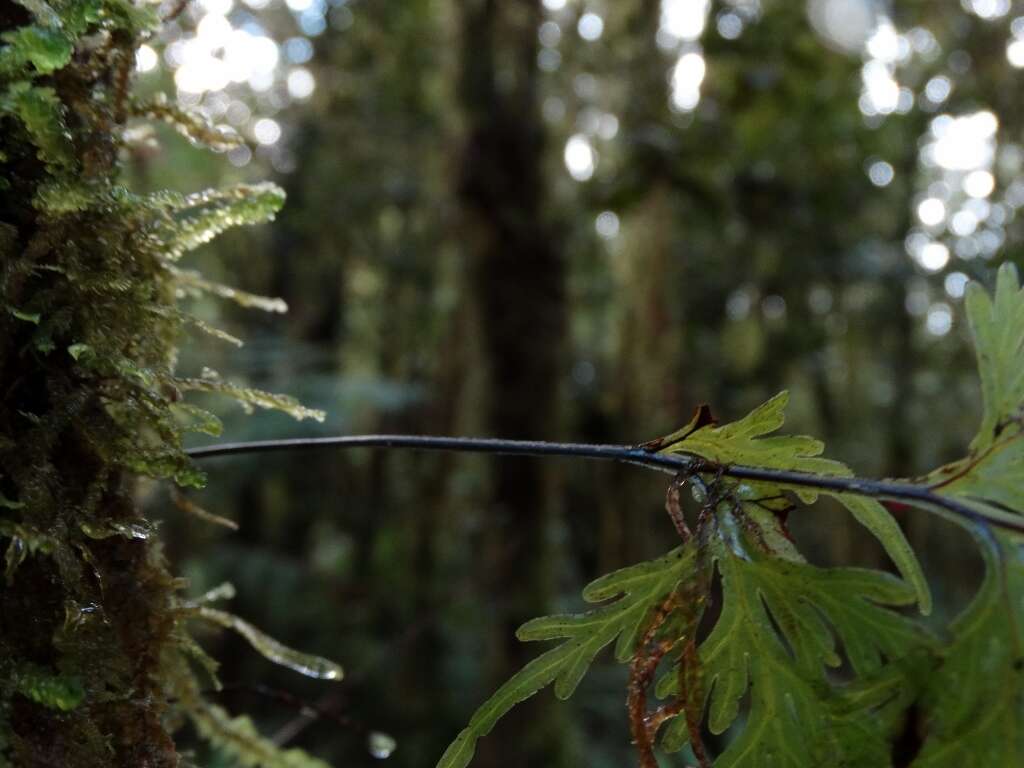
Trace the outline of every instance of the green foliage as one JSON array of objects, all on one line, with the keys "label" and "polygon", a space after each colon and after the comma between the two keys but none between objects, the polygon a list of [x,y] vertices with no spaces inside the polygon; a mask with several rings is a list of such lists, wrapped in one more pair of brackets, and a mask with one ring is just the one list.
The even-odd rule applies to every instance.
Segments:
[{"label": "green foliage", "polygon": [[477,740],[490,732],[496,722],[511,708],[553,682],[556,696],[564,700],[571,696],[597,654],[616,639],[615,657],[620,662],[628,660],[632,654],[639,634],[651,611],[675,590],[681,579],[691,576],[696,560],[696,547],[680,547],[662,558],[629,567],[599,578],[585,588],[583,596],[587,602],[596,603],[614,598],[613,602],[583,614],[550,616],[531,620],[518,629],[517,636],[520,640],[533,641],[566,638],[565,642],[532,661],[500,688],[475,714],[466,729],[461,732],[439,761],[439,768],[464,768],[472,758]]},{"label": "green foliage", "polygon": [[[5,580],[8,585],[12,583],[16,570],[24,561],[28,555],[37,553],[50,554],[58,547],[58,542],[51,536],[23,525],[0,519],[0,537],[9,539],[5,552],[5,563],[4,572]],[[0,507],[5,507],[9,509],[18,509],[23,505],[4,499],[0,501]]]},{"label": "green foliage", "polygon": [[[264,310],[284,311],[284,303],[222,286],[178,265],[186,255],[230,227],[270,221],[283,203],[283,192],[270,183],[182,194],[135,195],[121,185],[119,161],[128,116],[167,122],[194,142],[223,149],[239,139],[160,99],[137,103],[129,91],[135,47],[158,26],[155,8],[127,0],[20,0],[32,17],[0,35],[0,365],[7,374],[0,418],[0,535],[5,541],[5,588],[0,593],[0,764],[37,764],[40,738],[70,767],[176,763],[164,724],[185,713],[203,736],[242,764],[290,768],[325,768],[323,763],[297,750],[281,750],[257,733],[252,724],[202,700],[190,666],[198,662],[215,681],[216,664],[189,635],[186,624],[195,617],[238,632],[267,658],[316,677],[339,679],[340,666],[286,648],[230,613],[184,603],[132,498],[130,479],[139,474],[197,487],[204,479],[181,449],[188,432],[219,433],[217,418],[181,397],[195,391],[233,397],[245,407],[276,408],[301,419],[323,416],[287,397],[177,370],[176,344],[187,327],[238,342],[177,306],[178,297],[211,294]],[[522,669],[485,704],[441,760],[444,766],[466,766],[480,737],[511,707],[553,683],[557,697],[569,697],[601,649],[615,642],[615,659],[631,663],[634,690],[647,694],[640,662],[667,666],[656,693],[668,700],[666,749],[697,741],[705,708],[712,731],[728,735],[718,766],[887,765],[890,739],[917,694],[929,723],[918,765],[1014,765],[1022,763],[1024,579],[1019,536],[969,525],[985,556],[986,580],[971,606],[952,626],[953,640],[933,657],[935,640],[901,609],[915,601],[926,614],[931,600],[917,560],[892,517],[874,499],[777,483],[737,483],[709,469],[687,477],[699,508],[695,534],[667,556],[599,578],[583,592],[589,602],[611,601],[585,614],[539,618],[520,628],[521,640],[565,640]],[[992,301],[975,286],[966,301],[979,356],[984,399],[983,423],[966,460],[933,473],[925,482],[990,516],[1019,515],[1024,506],[1020,447],[1024,305],[1013,270],[1003,269]],[[832,477],[850,475],[848,467],[822,457],[823,445],[812,438],[768,436],[783,425],[784,393],[737,422],[720,427],[697,422],[661,441],[664,450],[701,458],[711,465],[739,464]],[[833,496],[880,540],[904,578],[849,568],[822,569],[806,564],[783,523],[795,500],[810,504],[822,493]],[[698,649],[695,630],[717,571],[722,588],[723,610]],[[748,118],[739,127],[754,148],[781,135]],[[13,739],[9,716],[14,701],[29,713],[24,732]]]},{"label": "green foliage", "polygon": [[26,63],[31,63],[39,74],[48,74],[64,66],[69,62],[73,48],[66,36],[56,29],[37,26],[29,26],[1,34],[0,38],[6,45],[0,52],[0,69],[13,70]]},{"label": "green foliage", "polygon": [[326,416],[323,411],[307,408],[290,396],[270,393],[258,389],[239,386],[222,381],[215,372],[207,370],[202,378],[175,379],[176,386],[183,391],[198,391],[225,395],[237,401],[248,413],[252,413],[254,407],[283,411],[299,421],[308,418],[322,422]]},{"label": "green foliage", "polygon": [[64,109],[53,88],[32,85],[26,81],[19,81],[9,85],[5,92],[0,95],[0,113],[15,116],[19,119],[37,147],[39,159],[52,166],[71,166],[73,162],[73,152],[64,120]]},{"label": "green foliage", "polygon": [[[931,679],[924,700],[929,735],[914,765],[924,767],[1015,765],[1024,761],[1024,559],[1021,535],[972,524],[968,525],[984,556],[985,578],[979,593],[952,625],[953,641],[944,651],[942,665]],[[933,472],[927,480],[937,491],[976,505],[981,512],[991,508],[1019,516],[1024,510],[1024,450],[1021,444],[1024,397],[1024,360],[1020,351],[1024,333],[1024,298],[1014,266],[1007,264],[1000,268],[993,300],[977,285],[970,286],[966,307],[976,349],[982,385],[983,419],[966,459]]]},{"label": "green foliage", "polygon": [[1020,364],[1021,340],[1024,335],[1024,303],[1021,299],[1018,275],[1012,264],[1006,264],[999,271],[994,298],[990,298],[981,286],[972,283],[967,293],[966,307],[977,354],[982,387],[983,418],[977,435],[971,444],[972,453],[979,454],[999,442],[1007,440],[1019,433],[1024,399],[1024,375]]},{"label": "green foliage", "polygon": [[[215,681],[216,666],[190,636],[186,624],[193,617],[175,594],[183,585],[169,575],[150,524],[135,509],[134,477],[168,478],[183,486],[202,486],[204,478],[182,449],[187,433],[219,434],[220,421],[184,396],[196,390],[234,398],[246,408],[276,408],[300,418],[323,418],[294,399],[227,382],[203,372],[177,371],[177,344],[189,328],[238,345],[239,340],[193,316],[178,300],[209,292],[267,311],[284,311],[283,302],[237,293],[177,265],[185,255],[229,228],[269,221],[283,204],[284,192],[270,183],[193,193],[133,194],[120,177],[128,117],[169,122],[195,142],[223,150],[240,139],[158,98],[141,104],[130,94],[136,47],[159,27],[155,5],[123,0],[25,0],[3,11],[6,26],[0,37],[0,366],[5,396],[0,411],[0,533],[6,557],[0,601],[5,627],[0,636],[0,764],[65,764],[69,768],[177,764],[178,758],[165,729],[187,712],[209,738],[250,766],[323,766],[297,751],[280,751],[256,735],[247,720],[231,718],[201,701],[190,664],[199,663]],[[238,631],[270,659],[321,677],[338,679],[341,667],[285,648],[232,615],[199,606],[200,617]],[[23,709],[14,725],[6,716],[15,701]]]},{"label": "green foliage", "polygon": [[195,297],[209,294],[232,301],[242,307],[260,309],[267,312],[282,313],[287,311],[287,305],[282,299],[255,295],[203,278],[198,272],[179,269],[172,265],[167,265],[166,269],[172,274],[179,288],[188,295]]},{"label": "green foliage", "polygon": [[[817,765],[888,766],[888,736],[898,722],[884,706],[894,694],[909,702],[915,691],[914,682],[886,666],[895,660],[905,662],[929,644],[927,636],[915,623],[890,609],[913,603],[916,595],[905,583],[884,573],[852,568],[825,569],[731,550],[721,545],[717,558],[724,598],[722,614],[700,649],[700,666],[708,696],[710,732],[722,734],[737,721],[741,699],[750,691],[751,710],[746,723],[716,764],[720,766]],[[832,683],[825,671],[842,665],[835,641],[839,640],[852,669],[853,683]],[[657,692],[662,696],[676,694],[677,675],[667,674]]]},{"label": "green foliage", "polygon": [[919,756],[913,765],[917,768],[980,768],[999,765],[1020,765],[1024,759],[1024,679],[1024,651],[1021,640],[1024,629],[1024,563],[1021,558],[1019,537],[988,531],[977,531],[979,542],[985,555],[986,578],[979,592],[965,611],[952,625],[954,640],[943,652],[943,664],[930,679],[923,701],[927,720],[928,736]]},{"label": "green foliage", "polygon": [[162,251],[169,260],[177,260],[185,253],[205,244],[229,228],[256,224],[271,221],[284,202],[284,191],[270,182],[255,185],[241,184],[222,190],[210,190],[187,196],[164,192],[152,198],[153,207],[163,215],[157,222],[154,234],[162,243]]},{"label": "green foliage", "polygon": [[208,704],[203,704],[188,711],[190,717],[201,736],[243,766],[258,768],[330,768],[328,764],[311,756],[299,749],[282,750],[269,740],[260,735],[249,718],[244,716],[232,718],[223,708]]},{"label": "green foliage", "polygon": [[35,665],[26,664],[12,672],[9,683],[15,692],[51,709],[62,711],[72,711],[84,701],[85,693],[81,680],[73,677],[66,677],[50,673]]},{"label": "green foliage", "polygon": [[197,112],[184,109],[169,102],[165,94],[160,93],[148,101],[134,104],[132,108],[133,116],[164,122],[172,126],[181,135],[195,145],[221,151],[244,145],[244,139],[234,130],[211,124],[205,116]]},{"label": "green foliage", "polygon": [[783,426],[785,408],[788,403],[788,394],[783,391],[738,421],[721,426],[692,424],[658,441],[663,445],[659,450],[665,453],[683,453],[699,456],[718,463],[733,463],[777,469],[798,471],[828,475],[851,474],[842,463],[820,457],[825,445],[819,440],[806,436],[783,436],[765,437]]},{"label": "green foliage", "polygon": [[[584,593],[588,600],[621,599],[584,615],[537,618],[519,629],[521,640],[567,638],[566,642],[529,663],[485,703],[439,761],[442,768],[461,768],[470,762],[477,742],[508,709],[553,681],[560,699],[570,695],[598,651],[618,636],[615,660],[631,662],[630,719],[645,764],[655,766],[651,744],[664,722],[663,749],[676,752],[690,740],[701,765],[709,765],[700,733],[705,716],[711,733],[726,735],[725,748],[713,761],[716,768],[828,765],[870,768],[892,765],[892,743],[913,704],[924,711],[927,737],[914,767],[1018,765],[1024,758],[1024,559],[1020,534],[959,518],[980,545],[986,565],[985,582],[965,612],[952,623],[948,643],[902,610],[915,602],[926,614],[931,598],[916,559],[896,523],[877,501],[863,496],[777,482],[738,482],[718,470],[735,464],[827,478],[852,474],[846,466],[821,457],[823,445],[813,438],[767,436],[783,425],[784,392],[736,422],[717,427],[703,410],[684,428],[645,447],[700,458],[687,480],[700,509],[693,535],[671,490],[668,507],[686,544],[668,557],[623,570],[594,582]],[[1020,449],[1024,411],[1024,298],[1013,266],[1003,265],[992,300],[978,285],[971,285],[966,306],[978,356],[984,403],[982,425],[966,459],[933,472],[924,481],[933,491],[955,497],[991,518],[1021,515],[1024,505],[1024,456]],[[811,504],[821,492],[836,497],[880,540],[904,577],[858,568],[819,568],[806,563],[786,531],[784,520],[796,499]],[[704,600],[717,570],[723,607],[708,635],[696,644],[693,589],[704,585]],[[665,704],[652,714],[644,713],[650,672],[663,668],[655,693]],[[673,598],[685,586],[688,600]]]},{"label": "green foliage", "polygon": [[987,507],[1018,513],[1022,506],[1021,489],[1024,485],[1024,449],[1020,440],[1024,415],[1024,368],[1021,364],[1021,340],[1024,336],[1024,305],[1016,269],[1007,263],[999,271],[995,294],[992,300],[977,284],[970,285],[966,299],[966,308],[975,345],[981,379],[983,410],[982,422],[965,459],[937,470],[930,479],[939,491],[978,505],[981,512]]},{"label": "green foliage", "polygon": [[[705,425],[694,430],[688,427],[661,440],[663,453],[678,453],[701,457],[717,464],[739,464],[772,469],[803,472],[827,476],[853,476],[850,468],[840,462],[820,457],[825,448],[823,442],[808,436],[766,436],[782,427],[789,394],[783,391],[738,421],[723,426]],[[878,538],[903,575],[915,588],[919,605],[923,613],[931,612],[931,597],[921,567],[903,533],[891,515],[876,500],[845,494],[829,494],[845,505],[863,525]],[[802,487],[789,487],[779,483],[748,483],[735,489],[740,498],[753,503],[760,499],[777,499],[788,487],[805,503],[814,503],[819,492]]]}]

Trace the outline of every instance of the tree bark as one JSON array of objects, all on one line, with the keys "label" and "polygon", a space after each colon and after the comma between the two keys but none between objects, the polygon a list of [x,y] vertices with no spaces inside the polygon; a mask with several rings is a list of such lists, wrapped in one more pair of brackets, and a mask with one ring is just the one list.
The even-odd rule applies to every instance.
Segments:
[{"label": "tree bark", "polygon": [[[132,234],[118,205],[58,215],[42,213],[36,196],[58,173],[38,153],[31,133],[7,115],[0,130],[0,154],[5,164],[0,194],[0,536],[5,552],[5,575],[0,587],[0,765],[22,768],[173,768],[179,761],[165,726],[167,653],[176,622],[171,603],[177,585],[168,573],[156,540],[147,536],[134,499],[134,483],[121,462],[125,427],[116,419],[116,385],[97,373],[88,373],[67,350],[102,329],[123,357],[147,366],[158,346],[169,355],[171,349],[149,336],[161,330],[156,321],[140,322],[140,309],[169,305],[172,297],[162,294],[151,253]],[[98,190],[115,181],[117,172],[114,134],[123,118],[117,103],[134,44],[117,28],[105,53],[95,52],[92,67],[72,62],[45,83],[59,104],[67,134],[66,167]],[[0,0],[0,32],[24,27],[32,21],[23,6]],[[104,83],[110,96],[105,103],[88,102],[97,82]],[[106,280],[115,271],[123,284]]]},{"label": "tree bark", "polygon": [[[465,134],[458,165],[456,195],[464,240],[466,277],[476,314],[484,375],[485,431],[505,437],[546,437],[556,433],[565,330],[565,267],[554,227],[546,214],[543,172],[544,130],[539,113],[537,71],[537,30],[543,16],[539,0],[461,0],[457,4],[461,41],[459,104]],[[481,560],[489,600],[499,607],[489,682],[494,688],[534,655],[514,638],[518,623],[544,611],[550,589],[548,572],[549,529],[556,506],[553,469],[529,460],[507,459],[494,464]],[[515,743],[502,745],[500,735],[482,745],[481,765],[525,766],[556,763],[550,718],[541,711],[542,702],[519,709],[507,732],[515,732]]]}]

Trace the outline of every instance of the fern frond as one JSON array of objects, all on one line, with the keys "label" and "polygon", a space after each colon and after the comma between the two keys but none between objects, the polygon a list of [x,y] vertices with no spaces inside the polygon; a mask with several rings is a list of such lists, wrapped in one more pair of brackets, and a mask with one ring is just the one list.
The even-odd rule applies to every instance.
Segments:
[{"label": "fern frond", "polygon": [[616,639],[615,657],[620,663],[632,655],[642,627],[652,610],[675,590],[680,581],[692,573],[696,560],[696,546],[680,547],[660,558],[622,569],[597,579],[584,589],[583,598],[592,603],[613,599],[611,603],[583,614],[549,616],[532,620],[518,628],[517,637],[525,641],[565,639],[562,644],[534,659],[502,686],[476,712],[468,725],[448,748],[437,764],[438,768],[464,768],[472,758],[477,740],[490,732],[496,722],[514,706],[554,682],[556,696],[562,700],[570,697],[598,653]]},{"label": "fern frond", "polygon": [[[953,624],[954,641],[944,654],[943,664],[932,678],[924,701],[929,734],[913,768],[942,768],[1024,764],[1024,552],[1020,535],[968,524],[984,555],[986,575],[978,594]],[[983,512],[988,508],[1015,515],[1024,515],[1024,348],[1024,297],[1014,265],[1006,264],[999,270],[994,297],[990,298],[978,284],[969,285],[966,307],[977,355],[983,398],[983,417],[967,458],[933,472],[926,480],[937,491],[971,503]]]},{"label": "fern frond", "polygon": [[[710,731],[722,734],[738,721],[740,701],[750,692],[751,708],[746,724],[715,765],[720,766],[801,766],[811,764],[873,767],[889,764],[875,759],[865,762],[853,759],[865,749],[865,731],[877,731],[872,738],[880,754],[889,749],[879,722],[850,739],[845,736],[840,720],[852,728],[857,721],[872,722],[880,701],[863,693],[883,680],[911,699],[916,686],[906,674],[894,679],[895,663],[909,663],[934,646],[936,641],[917,624],[893,610],[915,602],[915,592],[904,581],[880,572],[855,568],[825,569],[775,558],[737,553],[719,542],[715,558],[722,578],[723,610],[716,624],[700,648],[700,670],[708,697]],[[825,671],[841,666],[837,640],[845,653],[858,687],[832,684]],[[677,694],[678,674],[674,669],[663,676],[656,691],[661,698]]]},{"label": "fern frond", "polygon": [[[701,457],[720,465],[737,464],[831,476],[852,476],[852,471],[843,463],[822,457],[824,443],[809,436],[768,436],[783,426],[789,393],[782,392],[737,421],[721,426],[710,424],[691,430],[687,428],[659,440],[662,453],[677,453]],[[931,612],[932,602],[929,588],[920,565],[904,534],[889,512],[876,500],[849,494],[828,493],[847,508],[880,542],[905,579],[914,587],[921,612],[927,614]],[[788,487],[782,483],[748,482],[733,484],[736,495],[742,500],[777,499],[788,489],[808,505],[816,500],[819,492],[798,487]]]}]

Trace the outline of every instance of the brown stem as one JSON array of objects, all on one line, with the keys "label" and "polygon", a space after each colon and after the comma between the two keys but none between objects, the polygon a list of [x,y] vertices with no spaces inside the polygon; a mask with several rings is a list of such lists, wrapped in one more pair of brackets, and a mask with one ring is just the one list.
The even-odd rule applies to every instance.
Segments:
[{"label": "brown stem", "polygon": [[687,524],[681,507],[680,498],[680,492],[685,482],[685,478],[680,475],[670,484],[667,490],[666,497],[665,508],[677,532],[684,543],[688,542],[692,538],[692,534]]}]

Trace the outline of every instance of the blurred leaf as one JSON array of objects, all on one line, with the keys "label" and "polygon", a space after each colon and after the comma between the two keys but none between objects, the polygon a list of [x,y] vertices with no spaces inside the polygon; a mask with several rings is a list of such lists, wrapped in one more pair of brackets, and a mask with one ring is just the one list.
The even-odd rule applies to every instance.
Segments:
[{"label": "blurred leaf", "polygon": [[73,156],[70,136],[64,123],[64,107],[53,88],[34,86],[24,80],[10,84],[5,94],[0,95],[0,114],[5,112],[17,116],[23,124],[38,150],[39,158],[49,164],[57,166],[71,166]]},{"label": "blurred leaf", "polygon": [[[942,768],[1024,764],[1024,538],[1015,533],[960,521],[972,531],[982,550],[986,570],[983,585],[967,609],[953,622],[954,642],[945,652],[943,665],[933,677],[925,699],[928,735],[914,768]],[[1014,266],[1006,263],[999,271],[993,299],[978,284],[970,284],[966,306],[976,349],[983,396],[983,418],[967,459],[939,469],[926,479],[936,491],[972,503],[980,512],[993,508],[1005,514],[1024,515],[1024,449],[1021,442],[1024,399],[1024,298]]]},{"label": "blurred leaf", "polygon": [[203,703],[189,709],[189,714],[198,731],[202,737],[231,756],[242,766],[265,768],[331,768],[328,764],[299,749],[282,749],[258,733],[250,718],[243,716],[232,718],[223,708]]},{"label": "blurred leaf", "polygon": [[51,27],[25,26],[2,34],[0,37],[6,45],[0,51],[0,69],[11,71],[25,63],[29,63],[41,74],[48,74],[63,67],[69,62],[72,52],[72,44],[62,31]]},{"label": "blurred leaf", "polygon": [[173,260],[209,241],[230,228],[271,221],[284,203],[286,193],[275,184],[267,182],[258,184],[240,184],[224,189],[212,189],[186,196],[165,192],[151,197],[151,202],[156,208],[164,210],[165,218],[157,224],[156,234],[164,244],[167,257]]}]

